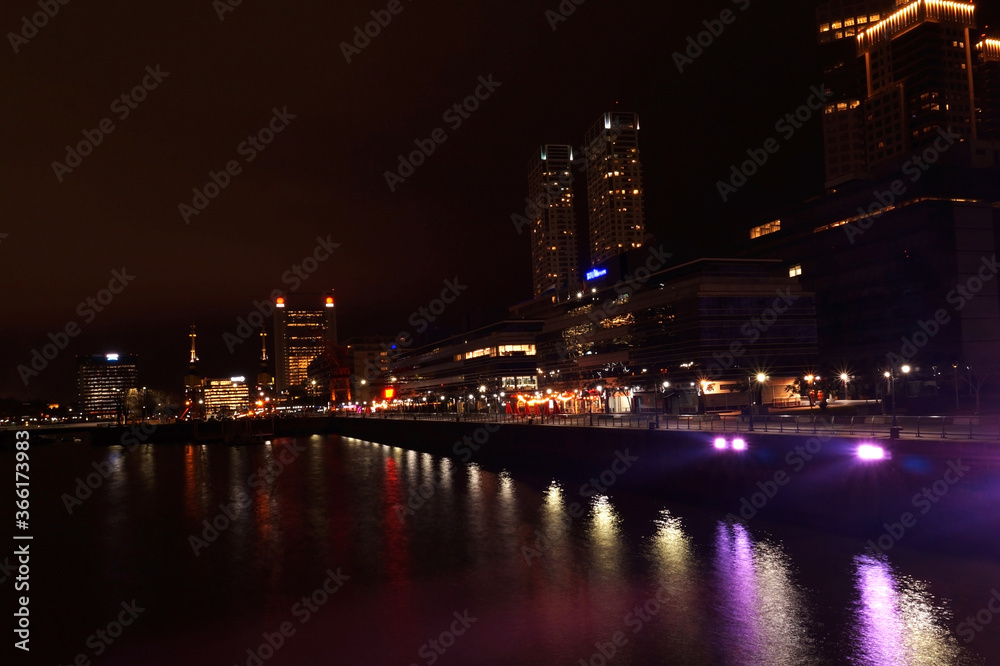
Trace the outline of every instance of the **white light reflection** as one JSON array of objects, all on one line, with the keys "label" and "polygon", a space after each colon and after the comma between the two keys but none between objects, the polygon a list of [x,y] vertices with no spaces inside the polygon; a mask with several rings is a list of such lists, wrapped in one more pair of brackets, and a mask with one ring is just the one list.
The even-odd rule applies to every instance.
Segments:
[{"label": "white light reflection", "polygon": [[717,608],[719,624],[716,630],[717,645],[724,655],[724,663],[753,664],[783,666],[787,664],[814,663],[816,659],[812,638],[808,630],[808,610],[803,599],[803,593],[794,582],[788,557],[779,546],[762,541],[755,543],[742,524],[727,525],[721,522],[717,525],[715,568],[718,587]]},{"label": "white light reflection", "polygon": [[609,499],[606,495],[596,495],[592,498],[588,534],[591,544],[594,572],[600,578],[620,580],[625,574],[622,568],[622,541],[620,531],[620,518]]},{"label": "white light reflection", "polygon": [[944,605],[936,602],[923,582],[894,573],[886,560],[867,555],[855,556],[855,580],[857,597],[855,603],[856,624],[853,633],[854,656],[853,663],[869,666],[888,664],[905,664],[909,666],[974,663],[967,651],[959,646],[956,639],[944,626],[950,616]]},{"label": "white light reflection", "polygon": [[702,639],[707,624],[703,597],[705,586],[698,569],[691,539],[684,531],[681,520],[664,509],[654,523],[657,529],[648,544],[647,554],[650,559],[653,577],[651,593],[661,603],[654,621],[662,630],[664,638],[663,649],[675,654],[707,656]]}]

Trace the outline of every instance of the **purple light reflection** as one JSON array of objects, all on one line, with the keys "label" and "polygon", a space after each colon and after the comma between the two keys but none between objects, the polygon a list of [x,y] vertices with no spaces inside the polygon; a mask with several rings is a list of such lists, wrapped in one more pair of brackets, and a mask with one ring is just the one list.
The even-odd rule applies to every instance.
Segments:
[{"label": "purple light reflection", "polygon": [[935,666],[939,664],[975,664],[967,651],[960,647],[948,628],[948,610],[932,596],[923,582],[894,572],[886,560],[868,555],[855,556],[857,600],[855,604],[854,657],[851,662],[863,666],[882,666],[886,664],[898,664]]},{"label": "purple light reflection", "polygon": [[718,588],[715,609],[717,621],[713,641],[720,653],[718,663],[745,664],[782,664],[815,663],[815,656],[810,652],[813,641],[808,628],[810,624],[800,588],[796,585],[788,558],[779,545],[766,542],[755,542],[743,525],[719,523],[716,531],[714,573]]}]

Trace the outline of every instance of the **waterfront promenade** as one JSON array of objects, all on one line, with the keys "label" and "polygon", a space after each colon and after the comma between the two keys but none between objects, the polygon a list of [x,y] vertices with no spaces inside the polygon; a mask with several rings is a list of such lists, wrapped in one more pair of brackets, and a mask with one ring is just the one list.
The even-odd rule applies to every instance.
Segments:
[{"label": "waterfront promenade", "polygon": [[[342,411],[338,416],[355,418],[509,424],[513,425],[649,429],[719,432],[759,432],[771,434],[816,434],[821,433],[868,438],[890,438],[893,417],[880,415],[868,416],[825,414],[816,409],[813,413],[756,415],[718,414],[677,415],[671,414],[590,414],[524,415],[489,413],[468,413],[384,412],[365,415]],[[956,416],[897,416],[901,439],[990,440],[1000,443],[1000,416],[992,415]]]}]

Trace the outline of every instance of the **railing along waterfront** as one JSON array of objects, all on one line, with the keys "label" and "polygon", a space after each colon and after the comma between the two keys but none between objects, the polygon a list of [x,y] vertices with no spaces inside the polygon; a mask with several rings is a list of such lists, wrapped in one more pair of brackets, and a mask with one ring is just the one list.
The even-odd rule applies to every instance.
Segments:
[{"label": "railing along waterfront", "polygon": [[[529,415],[477,412],[462,413],[404,412],[382,412],[372,415],[343,411],[336,415],[357,418],[558,426],[647,429],[782,433],[795,434],[831,434],[889,438],[892,416],[829,416],[822,414],[796,415],[670,414],[634,413],[615,414],[599,413],[587,414]],[[898,416],[902,437],[974,440],[980,439],[1000,441],[1000,415],[978,416]]]}]

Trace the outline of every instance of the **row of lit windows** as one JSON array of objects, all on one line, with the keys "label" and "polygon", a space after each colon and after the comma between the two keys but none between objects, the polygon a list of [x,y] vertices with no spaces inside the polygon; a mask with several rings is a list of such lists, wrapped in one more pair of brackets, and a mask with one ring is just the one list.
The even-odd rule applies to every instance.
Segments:
[{"label": "row of lit windows", "polygon": [[869,22],[876,22],[881,19],[878,13],[867,16],[860,16],[856,18],[851,17],[841,21],[832,22],[831,24],[823,24],[819,27],[821,32],[827,32],[833,29],[835,30],[840,28],[853,26],[856,24],[865,24]]},{"label": "row of lit windows", "polygon": [[858,100],[853,100],[849,102],[840,102],[836,104],[832,104],[825,107],[824,111],[827,115],[832,113],[855,109],[860,106],[861,102]]},{"label": "row of lit windows", "polygon": [[781,225],[780,219],[755,227],[750,230],[750,238],[754,239],[773,233],[780,231]]},{"label": "row of lit windows", "polygon": [[[463,355],[456,355],[454,360],[471,359],[482,357],[511,356],[517,354],[532,355],[536,355],[536,348],[534,344],[515,344],[511,345],[500,345],[496,347],[483,348],[468,352]],[[558,276],[548,276],[552,278]]]},{"label": "row of lit windows", "polygon": [[537,389],[537,378],[534,376],[524,376],[520,377],[501,377],[501,385],[503,389],[508,390],[531,389]]}]

